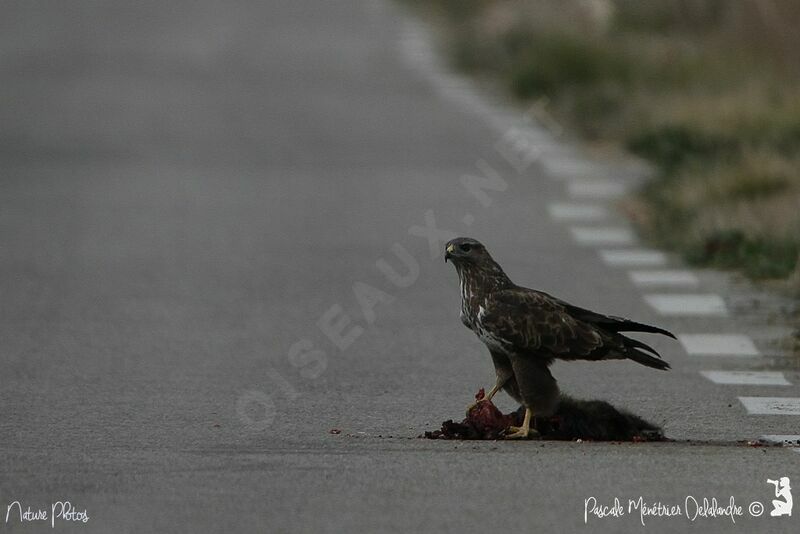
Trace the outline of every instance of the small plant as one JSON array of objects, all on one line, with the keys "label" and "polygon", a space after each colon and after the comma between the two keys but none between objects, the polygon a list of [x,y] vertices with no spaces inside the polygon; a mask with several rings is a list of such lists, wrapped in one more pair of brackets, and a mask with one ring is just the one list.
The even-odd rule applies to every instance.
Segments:
[{"label": "small plant", "polygon": [[651,161],[661,168],[665,174],[671,173],[691,161],[717,159],[730,155],[738,148],[736,140],[711,135],[685,125],[663,125],[637,132],[628,138],[627,147],[634,153]]},{"label": "small plant", "polygon": [[706,237],[687,253],[687,257],[691,262],[702,265],[708,265],[724,269],[742,268],[748,276],[757,279],[787,278],[795,269],[800,251],[800,246],[796,243],[784,240],[773,240],[761,238],[749,238],[740,230],[729,230],[715,233]]},{"label": "small plant", "polygon": [[567,33],[532,34],[516,28],[504,37],[505,47],[512,57],[509,75],[511,89],[517,97],[525,99],[545,95],[554,95],[560,90],[570,87],[595,87],[601,83],[610,81],[625,85],[631,79],[631,68],[627,59],[611,50],[606,49],[599,43]]}]

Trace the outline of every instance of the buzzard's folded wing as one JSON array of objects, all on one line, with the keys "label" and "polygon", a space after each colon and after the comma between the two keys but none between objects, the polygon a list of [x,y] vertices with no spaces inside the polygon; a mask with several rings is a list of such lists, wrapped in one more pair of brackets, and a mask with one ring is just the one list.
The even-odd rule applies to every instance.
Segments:
[{"label": "buzzard's folded wing", "polygon": [[487,300],[483,310],[478,316],[479,325],[495,339],[522,354],[534,354],[547,358],[574,360],[629,359],[646,366],[662,370],[669,369],[669,364],[663,361],[654,349],[642,342],[622,335],[620,331],[644,331],[670,334],[657,328],[576,308],[544,293],[518,287],[493,293]]},{"label": "buzzard's folded wing", "polygon": [[610,336],[604,335],[590,324],[573,318],[561,303],[546,294],[523,288],[514,288],[493,293],[487,300],[483,311],[478,318],[481,327],[506,344],[510,345],[520,352],[530,352],[565,359],[602,359],[610,350],[621,348],[620,344],[613,342]]},{"label": "buzzard's folded wing", "polygon": [[568,303],[554,297],[550,296],[554,301],[563,306],[570,315],[579,320],[591,323],[611,332],[640,332],[661,334],[676,339],[674,334],[664,329],[650,325],[636,322],[622,317],[603,315]]}]

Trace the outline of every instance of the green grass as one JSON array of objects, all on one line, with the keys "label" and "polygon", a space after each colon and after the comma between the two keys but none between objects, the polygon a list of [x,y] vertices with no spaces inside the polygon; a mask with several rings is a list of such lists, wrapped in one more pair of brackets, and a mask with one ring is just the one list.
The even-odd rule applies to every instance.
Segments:
[{"label": "green grass", "polygon": [[800,248],[796,242],[781,240],[748,237],[740,230],[728,230],[705,236],[704,240],[687,249],[687,258],[691,263],[725,269],[743,269],[748,276],[755,278],[784,278],[789,276],[794,270]]},{"label": "green grass", "polygon": [[737,139],[720,135],[710,134],[688,125],[682,124],[664,124],[651,127],[638,131],[632,132],[626,141],[627,148],[632,152],[650,161],[662,170],[665,175],[670,175],[693,161],[717,159],[734,153],[740,149]]},{"label": "green grass", "polygon": [[577,87],[597,85],[606,82],[625,84],[629,82],[632,75],[630,62],[613,51],[603,48],[600,43],[593,43],[573,35],[557,33],[539,36],[523,30],[515,30],[504,37],[510,43],[505,46],[513,57],[508,74],[509,84],[514,95],[522,99],[553,95],[567,87]]}]

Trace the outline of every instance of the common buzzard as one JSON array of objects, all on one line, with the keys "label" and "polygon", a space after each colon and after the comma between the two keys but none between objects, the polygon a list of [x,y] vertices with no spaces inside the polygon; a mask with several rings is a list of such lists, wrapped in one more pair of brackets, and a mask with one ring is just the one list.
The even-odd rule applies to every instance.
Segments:
[{"label": "common buzzard", "polygon": [[559,397],[559,388],[548,367],[556,360],[602,360],[629,359],[646,366],[661,370],[671,368],[654,349],[642,342],[624,336],[619,332],[642,332],[662,334],[674,338],[673,334],[663,329],[618,317],[604,315],[574,306],[546,293],[519,286],[513,283],[480,242],[470,238],[456,238],[446,244],[445,261],[451,260],[458,273],[462,298],[460,319],[488,346],[496,371],[496,382],[484,400],[490,400],[501,388],[527,409],[522,427],[512,427],[508,438],[524,438],[529,436],[532,415],[545,416],[554,413]]}]

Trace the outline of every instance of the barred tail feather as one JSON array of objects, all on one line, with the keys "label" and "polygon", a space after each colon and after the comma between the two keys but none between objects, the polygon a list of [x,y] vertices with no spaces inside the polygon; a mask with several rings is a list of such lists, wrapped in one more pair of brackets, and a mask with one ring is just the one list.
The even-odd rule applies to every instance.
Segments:
[{"label": "barred tail feather", "polygon": [[610,329],[617,332],[639,332],[659,334],[667,336],[672,338],[677,339],[673,333],[661,328],[620,318]]},{"label": "barred tail feather", "polygon": [[654,349],[650,346],[638,340],[622,336],[625,346],[630,348],[631,347],[641,349],[648,352],[654,356],[661,358],[661,355]]},{"label": "barred tail feather", "polygon": [[670,369],[670,365],[665,361],[650,355],[636,348],[631,347],[625,353],[628,359],[630,359],[645,366],[661,370],[666,370]]}]

